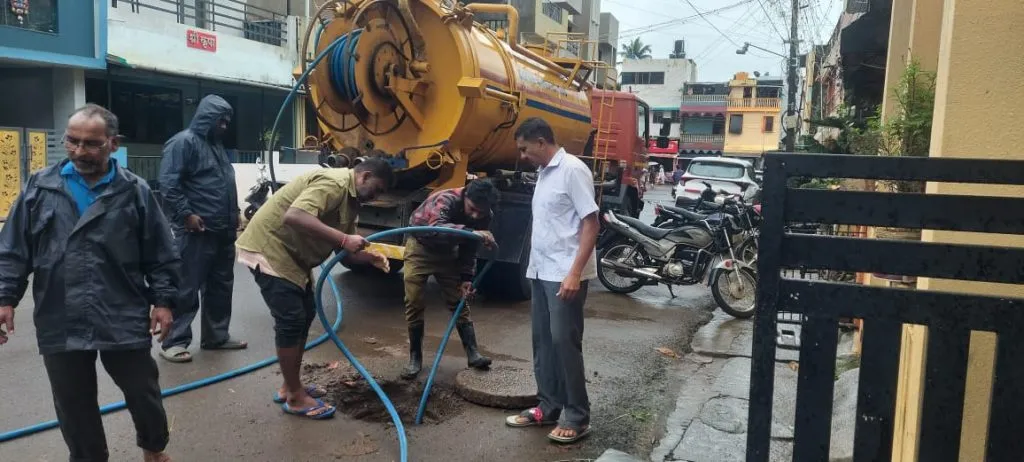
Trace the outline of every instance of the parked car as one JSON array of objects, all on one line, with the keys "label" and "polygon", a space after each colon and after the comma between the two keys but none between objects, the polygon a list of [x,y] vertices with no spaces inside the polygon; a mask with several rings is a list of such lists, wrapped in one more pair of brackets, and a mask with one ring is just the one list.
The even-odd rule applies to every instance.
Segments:
[{"label": "parked car", "polygon": [[673,191],[677,207],[685,207],[696,202],[706,187],[705,183],[709,184],[716,190],[722,190],[729,194],[740,195],[746,203],[753,203],[758,201],[760,191],[753,164],[748,161],[742,159],[719,157],[699,157],[693,159],[678,184],[675,185]]}]

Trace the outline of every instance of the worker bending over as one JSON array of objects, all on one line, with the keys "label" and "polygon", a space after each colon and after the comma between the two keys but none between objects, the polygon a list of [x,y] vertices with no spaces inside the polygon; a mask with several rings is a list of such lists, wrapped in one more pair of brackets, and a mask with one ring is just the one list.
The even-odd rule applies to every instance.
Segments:
[{"label": "worker bending over", "polygon": [[326,389],[317,385],[303,386],[300,376],[302,358],[310,327],[316,316],[310,271],[328,258],[333,251],[342,250],[350,252],[343,261],[347,264],[371,264],[384,271],[388,271],[388,260],[382,254],[363,251],[368,242],[356,233],[357,217],[361,203],[370,201],[388,189],[393,181],[393,172],[389,164],[379,157],[371,157],[353,168],[319,169],[299,176],[273,194],[257,212],[237,240],[238,260],[249,267],[274,318],[275,341],[284,384],[273,396],[275,402],[280,403],[284,412],[314,419],[333,417],[336,409],[320,400],[326,393]]},{"label": "worker bending over", "polygon": [[[475,272],[479,240],[443,233],[426,233],[406,237],[404,259],[405,314],[410,342],[410,362],[400,375],[405,379],[415,378],[422,369],[422,344],[424,333],[424,309],[423,290],[428,278],[432,275],[440,285],[444,301],[453,312],[462,297],[467,297],[467,302],[460,314],[456,326],[466,352],[468,366],[479,369],[486,369],[492,361],[478,352],[474,327],[469,315],[468,299],[473,293],[472,282]],[[471,231],[480,236],[488,249],[494,246],[494,236],[488,231],[491,219],[491,206],[498,201],[498,190],[489,180],[476,179],[463,188],[446,189],[434,192],[414,211],[409,226],[437,226]]]}]

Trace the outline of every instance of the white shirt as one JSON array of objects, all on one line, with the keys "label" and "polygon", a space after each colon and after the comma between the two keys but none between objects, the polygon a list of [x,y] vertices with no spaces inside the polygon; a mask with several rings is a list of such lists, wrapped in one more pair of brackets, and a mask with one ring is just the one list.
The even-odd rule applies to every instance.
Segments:
[{"label": "white shirt", "polygon": [[[562,282],[569,273],[580,247],[582,219],[600,210],[595,200],[595,192],[591,171],[584,162],[560,148],[548,165],[540,169],[532,201],[532,229],[530,259],[526,274],[526,278],[552,282]],[[596,250],[592,252],[581,274],[581,280],[588,280],[597,277]]]}]

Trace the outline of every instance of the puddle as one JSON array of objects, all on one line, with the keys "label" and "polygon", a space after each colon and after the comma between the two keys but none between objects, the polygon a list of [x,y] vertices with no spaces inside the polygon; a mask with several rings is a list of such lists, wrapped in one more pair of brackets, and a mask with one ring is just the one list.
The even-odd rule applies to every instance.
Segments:
[{"label": "puddle", "polygon": [[[303,379],[305,383],[317,383],[327,388],[328,393],[324,400],[337,407],[339,411],[355,419],[378,423],[391,423],[391,417],[381,400],[365,379],[351,368],[347,363],[332,362],[330,363],[307,363],[303,369]],[[404,423],[413,425],[424,385],[418,381],[392,380],[381,380],[375,377],[379,385],[391,401]],[[423,424],[438,424],[458,415],[463,411],[466,402],[448,384],[434,382],[423,418]]]}]

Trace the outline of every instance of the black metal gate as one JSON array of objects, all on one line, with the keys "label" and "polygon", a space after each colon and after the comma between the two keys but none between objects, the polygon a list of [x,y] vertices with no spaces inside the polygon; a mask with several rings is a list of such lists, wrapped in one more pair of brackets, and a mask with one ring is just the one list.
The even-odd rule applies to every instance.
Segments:
[{"label": "black metal gate", "polygon": [[919,461],[956,461],[958,457],[971,330],[994,332],[998,335],[986,458],[993,461],[1023,460],[1024,448],[1024,300],[868,286],[818,280],[786,279],[783,269],[810,269],[888,274],[1018,284],[1024,282],[1024,248],[792,234],[785,231],[786,222],[801,222],[1010,234],[1024,234],[1024,198],[844,191],[787,188],[790,178],[844,178],[984,184],[1024,185],[1024,161],[801,154],[768,154],[766,158],[759,263],[759,287],[752,356],[747,462],[768,462],[773,402],[777,312],[798,312],[804,317],[801,334],[793,461],[826,461],[829,457],[838,318],[847,317],[863,319],[863,340],[854,446],[854,461],[890,461],[902,324],[907,323],[929,326],[919,439]]}]

